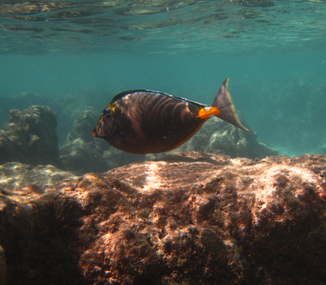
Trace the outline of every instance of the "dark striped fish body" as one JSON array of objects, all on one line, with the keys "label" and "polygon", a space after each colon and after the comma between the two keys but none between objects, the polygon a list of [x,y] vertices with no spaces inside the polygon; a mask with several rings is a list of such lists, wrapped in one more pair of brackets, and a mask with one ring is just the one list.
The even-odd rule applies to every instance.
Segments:
[{"label": "dark striped fish body", "polygon": [[[93,131],[93,135],[104,139],[110,144],[118,149],[128,152],[141,154],[150,153],[157,153],[171,150],[181,145],[196,133],[205,121],[209,119],[210,115],[217,115],[239,127],[243,128],[236,115],[227,87],[228,79],[223,84],[213,103],[212,107],[183,98],[156,91],[148,90],[139,90],[127,91],[116,95],[105,109],[97,125]],[[223,86],[226,88],[222,100],[216,100],[222,98],[220,93]],[[231,121],[225,118],[226,113],[228,117],[231,109]],[[226,105],[218,107],[219,101]]]}]

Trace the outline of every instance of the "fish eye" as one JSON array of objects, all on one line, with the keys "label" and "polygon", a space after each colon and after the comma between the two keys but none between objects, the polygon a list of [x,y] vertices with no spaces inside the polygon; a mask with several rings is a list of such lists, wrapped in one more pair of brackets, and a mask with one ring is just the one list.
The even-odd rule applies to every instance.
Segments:
[{"label": "fish eye", "polygon": [[112,115],[111,114],[111,112],[109,108],[105,108],[103,111],[103,115],[108,116]]}]

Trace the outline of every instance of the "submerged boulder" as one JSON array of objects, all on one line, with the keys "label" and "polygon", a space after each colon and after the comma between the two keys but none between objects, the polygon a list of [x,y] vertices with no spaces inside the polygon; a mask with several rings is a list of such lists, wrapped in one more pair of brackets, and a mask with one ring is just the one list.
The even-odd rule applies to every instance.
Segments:
[{"label": "submerged boulder", "polygon": [[58,143],[56,131],[57,122],[56,119],[56,115],[51,108],[44,106],[32,106],[23,111],[15,110],[11,110],[9,123],[5,124],[4,129],[0,131],[0,164],[13,161],[16,161],[35,165],[40,164],[51,164],[60,166]]},{"label": "submerged boulder", "polygon": [[203,126],[192,138],[179,148],[177,150],[178,152],[197,151],[208,153],[223,154],[229,155],[231,158],[242,157],[253,159],[260,159],[265,157],[278,155],[277,151],[257,141],[257,134],[253,131],[245,131],[216,117],[211,117]]},{"label": "submerged boulder", "polygon": [[0,245],[6,254],[7,284],[224,284],[324,284],[326,263],[326,157],[314,155],[293,158],[273,157],[253,161],[245,158],[232,159],[228,156],[191,152],[183,154],[171,154],[156,160],[133,164],[111,170],[105,173],[91,173],[78,177],[51,167],[34,167],[11,163],[0,166]]},{"label": "submerged boulder", "polygon": [[90,107],[80,114],[75,120],[69,132],[66,140],[60,151],[60,158],[63,164],[63,169],[74,173],[78,175],[93,171],[94,172],[103,172],[114,167],[115,166],[110,165],[110,160],[107,160],[103,155],[104,150],[109,147],[105,141],[98,141],[94,144],[94,138],[92,134],[92,130],[98,121],[98,115],[94,108]]}]

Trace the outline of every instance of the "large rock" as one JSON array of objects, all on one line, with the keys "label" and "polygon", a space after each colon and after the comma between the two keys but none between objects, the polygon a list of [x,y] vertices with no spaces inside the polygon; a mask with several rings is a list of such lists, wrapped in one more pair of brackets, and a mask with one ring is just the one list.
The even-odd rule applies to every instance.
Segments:
[{"label": "large rock", "polygon": [[77,177],[49,166],[37,168],[15,163],[3,165],[0,170],[0,184],[2,189],[0,199],[0,245],[6,254],[7,284],[229,284],[326,284],[326,160],[326,156],[272,157],[254,161],[243,158],[231,159],[226,156],[190,152],[185,154],[172,155],[153,161],[129,165],[100,174],[91,173]]},{"label": "large rock", "polygon": [[96,146],[93,142],[94,138],[91,132],[98,119],[98,114],[94,110],[94,108],[88,108],[77,117],[69,132],[66,140],[60,151],[60,158],[63,163],[63,169],[73,172],[79,175],[92,171],[97,172],[102,172],[109,169],[108,162],[103,157],[101,153],[94,147]]},{"label": "large rock", "polygon": [[257,134],[253,131],[245,131],[230,124],[216,117],[211,117],[203,126],[197,134],[179,148],[174,151],[182,152],[193,151],[198,151],[207,153],[224,154],[228,155],[232,158],[240,157],[244,157],[252,159],[260,159],[265,157],[278,155],[277,151],[257,141]]},{"label": "large rock", "polygon": [[16,161],[35,165],[40,164],[51,164],[60,166],[58,143],[56,132],[57,123],[55,114],[51,108],[43,106],[32,106],[23,111],[15,110],[11,110],[9,123],[5,125],[3,130],[0,130],[0,164],[7,162]]},{"label": "large rock", "polygon": [[15,109],[23,110],[35,105],[49,106],[57,115],[58,126],[57,127],[57,133],[59,141],[59,145],[63,145],[69,130],[77,117],[86,109],[91,106],[95,107],[98,112],[96,116],[98,120],[102,107],[106,105],[110,97],[107,92],[96,88],[88,88],[83,90],[79,90],[73,93],[67,93],[63,95],[58,94],[54,96],[50,94],[40,94],[29,92],[25,92],[12,96],[0,96],[0,127],[8,121],[8,114],[10,110]]},{"label": "large rock", "polygon": [[[77,284],[80,271],[78,267],[78,253],[79,245],[73,245],[80,240],[75,230],[82,225],[78,220],[81,215],[79,206],[68,198],[64,199],[58,193],[50,190],[58,183],[64,184],[66,179],[73,181],[76,177],[69,173],[61,171],[52,166],[39,166],[35,167],[18,163],[7,163],[0,166],[0,274],[7,266],[7,284]],[[0,275],[0,281],[5,277]]]}]

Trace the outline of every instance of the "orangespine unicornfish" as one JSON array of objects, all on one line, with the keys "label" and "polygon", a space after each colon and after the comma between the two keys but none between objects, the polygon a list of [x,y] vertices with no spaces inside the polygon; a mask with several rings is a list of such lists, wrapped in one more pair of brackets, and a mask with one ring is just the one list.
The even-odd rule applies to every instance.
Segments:
[{"label": "orangespine unicornfish", "polygon": [[139,90],[126,91],[116,95],[103,111],[100,119],[93,131],[93,136],[101,138],[105,140],[111,145],[116,148],[126,152],[138,154],[157,153],[169,151],[179,146],[191,138],[210,117],[212,115],[216,116],[240,128],[249,131],[240,122],[236,113],[228,88],[229,77],[223,83],[215,98],[211,108],[205,105],[197,102],[157,91],[143,89]]}]

